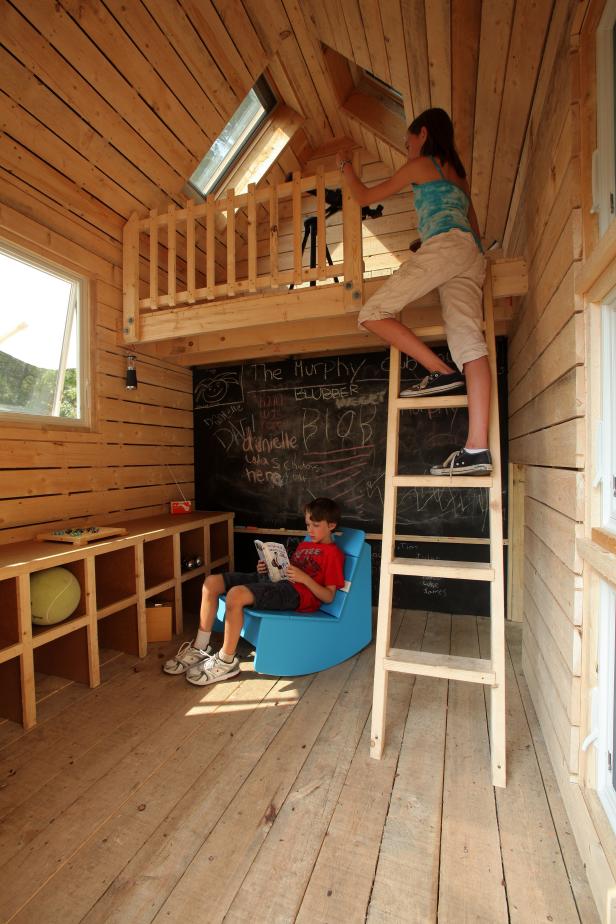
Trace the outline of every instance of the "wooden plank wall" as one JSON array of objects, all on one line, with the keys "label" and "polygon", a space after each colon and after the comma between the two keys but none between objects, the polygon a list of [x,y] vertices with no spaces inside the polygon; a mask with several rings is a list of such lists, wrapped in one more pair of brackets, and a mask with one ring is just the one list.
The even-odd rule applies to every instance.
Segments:
[{"label": "wooden plank wall", "polygon": [[581,308],[574,294],[576,273],[582,256],[580,192],[580,105],[577,74],[577,51],[570,49],[572,6],[557,3],[549,33],[505,236],[506,255],[522,255],[529,263],[529,293],[521,302],[509,348],[510,460],[525,466],[524,670],[553,763],[567,778],[578,771],[581,671],[582,593],[581,564],[574,544],[581,533],[583,516],[584,418],[585,406],[584,332]]},{"label": "wooden plank wall", "polygon": [[95,425],[88,433],[64,429],[3,425],[0,446],[0,543],[32,538],[42,528],[68,523],[122,523],[135,517],[168,511],[168,500],[179,498],[173,474],[187,497],[194,498],[191,372],[138,353],[137,370],[139,384],[136,391],[125,391],[126,349],[117,346],[122,304],[122,249],[102,220],[100,228],[88,227],[63,206],[0,170],[0,237],[30,248],[96,281],[92,323],[93,386]]}]

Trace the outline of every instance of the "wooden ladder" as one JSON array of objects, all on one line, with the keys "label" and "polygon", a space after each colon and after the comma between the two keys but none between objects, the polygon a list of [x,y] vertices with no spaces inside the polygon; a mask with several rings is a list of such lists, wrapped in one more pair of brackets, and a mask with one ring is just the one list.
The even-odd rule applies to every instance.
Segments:
[{"label": "wooden ladder", "polygon": [[[492,383],[489,425],[492,472],[486,475],[442,476],[398,474],[398,456],[400,412],[404,410],[460,407],[467,406],[467,395],[400,398],[400,351],[391,347],[383,528],[371,737],[371,757],[380,758],[383,750],[386,715],[388,674],[393,671],[485,684],[490,688],[490,733],[492,780],[494,786],[505,786],[506,776],[505,743],[505,651],[504,628],[504,578],[500,438],[491,269],[489,265],[484,288],[484,325]],[[395,575],[406,575],[484,581],[490,582],[490,659],[472,658],[401,649],[390,647],[393,581]],[[397,490],[401,488],[444,488],[489,489],[490,562],[443,561],[394,557],[397,500]]]}]

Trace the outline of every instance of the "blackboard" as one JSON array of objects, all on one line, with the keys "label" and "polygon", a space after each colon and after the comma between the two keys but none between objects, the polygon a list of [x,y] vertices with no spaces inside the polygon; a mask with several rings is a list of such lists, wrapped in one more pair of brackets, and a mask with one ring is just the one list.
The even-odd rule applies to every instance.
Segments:
[{"label": "blackboard", "polygon": [[[376,352],[315,358],[298,357],[268,362],[249,361],[241,365],[199,368],[194,371],[194,402],[196,501],[198,509],[234,510],[236,526],[302,529],[304,501],[320,495],[333,497],[341,506],[344,524],[378,533],[382,531],[389,354],[388,349]],[[396,533],[409,535],[488,537],[488,494],[484,489],[457,490],[445,477],[441,488],[426,490],[412,488],[398,491]],[[404,411],[400,427],[400,473],[424,473],[465,442],[467,427],[466,409]],[[468,608],[468,582],[443,581],[441,586],[449,588],[441,603],[455,613],[454,597]],[[432,543],[428,555],[443,558],[470,558],[468,546],[448,545],[446,551]],[[419,381],[426,372],[408,357],[403,357],[402,380],[404,387]],[[497,352],[500,397],[506,399],[506,344],[499,341]],[[502,449],[506,449],[506,415],[502,415]],[[481,558],[482,546],[475,546],[475,559]],[[450,363],[447,350],[436,350]],[[426,543],[419,554],[426,555]]]}]

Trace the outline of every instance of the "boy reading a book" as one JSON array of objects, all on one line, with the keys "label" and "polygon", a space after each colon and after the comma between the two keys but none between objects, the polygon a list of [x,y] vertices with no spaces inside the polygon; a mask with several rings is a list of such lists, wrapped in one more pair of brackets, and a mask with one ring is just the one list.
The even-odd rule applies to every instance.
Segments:
[{"label": "boy reading a book", "polygon": [[[309,540],[300,543],[292,556],[286,579],[274,582],[268,578],[266,561],[258,561],[256,573],[231,572],[210,575],[204,580],[199,627],[195,640],[182,644],[175,657],[164,663],[163,670],[170,675],[185,674],[189,682],[202,686],[235,676],[240,670],[239,661],[235,654],[244,620],[244,607],[254,607],[261,610],[295,610],[301,612],[317,611],[321,604],[331,602],[337,589],[344,586],[344,554],[335,544],[332,535],[339,522],[340,512],[338,505],[329,498],[318,498],[306,504],[304,509],[306,526]],[[211,631],[216,618],[219,596],[226,592],[226,609],[223,646],[216,654],[209,643]]]}]

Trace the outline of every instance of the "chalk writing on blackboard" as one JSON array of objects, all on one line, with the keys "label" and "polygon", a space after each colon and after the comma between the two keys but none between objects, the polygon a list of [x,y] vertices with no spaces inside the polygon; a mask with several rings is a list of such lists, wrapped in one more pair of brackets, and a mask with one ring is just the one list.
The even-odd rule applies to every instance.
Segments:
[{"label": "chalk writing on blackboard", "polygon": [[[345,523],[380,533],[382,524],[389,373],[389,353],[385,350],[373,353],[317,358],[293,358],[269,362],[248,362],[238,366],[197,369],[194,375],[196,481],[197,505],[203,509],[231,509],[236,513],[236,524],[297,528],[303,500],[320,495],[333,495],[341,505]],[[398,491],[397,516],[398,531],[426,534],[485,536],[488,522],[487,492],[480,489],[459,489],[444,479],[443,487],[424,489],[410,488]],[[399,466],[400,474],[424,473],[465,441],[467,424],[466,409],[407,410],[401,414]],[[407,357],[402,362],[402,385],[417,383],[425,371]]]}]

